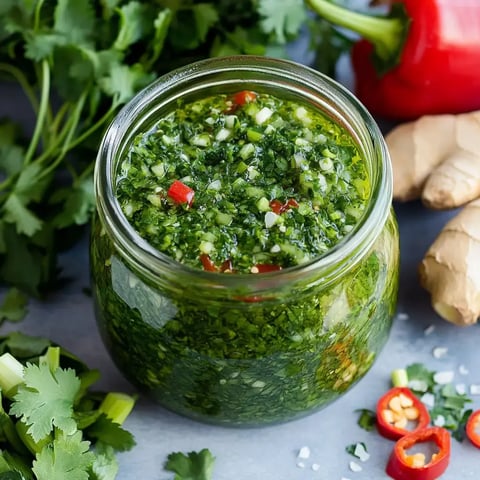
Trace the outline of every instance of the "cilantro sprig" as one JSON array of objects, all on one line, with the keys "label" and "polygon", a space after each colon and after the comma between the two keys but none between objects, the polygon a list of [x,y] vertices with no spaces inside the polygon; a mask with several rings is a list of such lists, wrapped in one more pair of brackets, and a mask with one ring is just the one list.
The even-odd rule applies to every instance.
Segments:
[{"label": "cilantro sprig", "polygon": [[174,480],[211,480],[215,458],[208,449],[203,449],[198,452],[193,451],[186,454],[179,452],[174,452],[168,455],[168,456],[164,469],[175,473]]},{"label": "cilantro sprig", "polygon": [[135,444],[134,436],[120,425],[133,408],[135,399],[125,394],[93,392],[90,387],[98,377],[98,372],[91,370],[75,356],[41,338],[27,336],[20,333],[12,333],[5,337],[0,337],[0,438],[0,478],[19,480],[79,480],[114,480],[118,471],[116,453],[132,449]]}]

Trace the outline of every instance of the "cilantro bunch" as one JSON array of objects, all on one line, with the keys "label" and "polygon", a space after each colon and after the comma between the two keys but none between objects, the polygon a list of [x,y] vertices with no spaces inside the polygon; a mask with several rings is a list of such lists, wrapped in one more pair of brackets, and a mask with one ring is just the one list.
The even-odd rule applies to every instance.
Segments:
[{"label": "cilantro bunch", "polygon": [[276,0],[251,0],[244,2],[233,0],[205,1],[181,0],[1,0],[0,5],[0,81],[15,81],[31,105],[32,131],[23,129],[10,118],[0,119],[0,283],[16,287],[30,295],[40,296],[54,286],[58,276],[57,255],[79,237],[78,227],[87,223],[94,209],[92,174],[96,152],[102,133],[121,106],[143,87],[161,74],[181,65],[206,57],[230,54],[284,55],[283,45],[298,35],[306,17],[306,8],[301,0],[287,0],[279,9]]},{"label": "cilantro bunch", "polygon": [[133,407],[134,399],[128,395],[117,393],[102,393],[91,391],[90,387],[98,378],[98,372],[87,368],[79,359],[42,338],[29,337],[19,333],[12,333],[8,336],[0,338],[0,478],[16,480],[112,480],[117,476],[118,466],[115,454],[132,448],[135,444],[132,434],[120,426]]}]

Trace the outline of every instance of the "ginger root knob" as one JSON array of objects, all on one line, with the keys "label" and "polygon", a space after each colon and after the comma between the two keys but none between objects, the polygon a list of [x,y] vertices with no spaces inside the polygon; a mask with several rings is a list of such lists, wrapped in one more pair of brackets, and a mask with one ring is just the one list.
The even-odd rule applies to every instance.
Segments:
[{"label": "ginger root knob", "polygon": [[457,325],[464,326],[476,323],[480,315],[480,198],[468,204],[454,217],[447,223],[427,252],[419,267],[420,284],[431,294],[432,306],[439,315],[446,320]]},{"label": "ginger root knob", "polygon": [[385,136],[392,162],[394,182],[393,196],[395,200],[406,201],[422,198],[423,203],[430,208],[441,209],[454,208],[480,197],[480,111],[455,115],[436,115],[424,116],[415,121],[401,124]]}]

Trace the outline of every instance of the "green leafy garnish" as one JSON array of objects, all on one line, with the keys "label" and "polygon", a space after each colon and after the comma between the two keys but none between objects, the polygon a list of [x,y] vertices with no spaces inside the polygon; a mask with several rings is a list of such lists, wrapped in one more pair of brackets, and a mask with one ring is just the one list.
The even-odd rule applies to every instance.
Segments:
[{"label": "green leafy garnish", "polygon": [[367,431],[371,431],[375,428],[376,422],[376,413],[369,409],[358,409],[354,411],[361,413],[360,414],[357,423],[361,428]]},{"label": "green leafy garnish", "polygon": [[17,322],[23,319],[27,313],[27,298],[22,292],[15,288],[11,288],[5,293],[3,300],[0,304],[0,326],[4,321]]},{"label": "green leafy garnish", "polygon": [[174,480],[211,480],[215,458],[208,449],[203,449],[199,452],[190,452],[186,454],[179,452],[171,453],[168,457],[165,465],[165,469],[175,473]]},{"label": "green leafy garnish", "polygon": [[450,384],[439,384],[435,382],[435,372],[430,370],[422,364],[415,363],[407,367],[409,386],[414,392],[421,396],[425,393],[433,394],[434,406],[429,409],[433,423],[442,426],[451,432],[453,437],[459,441],[463,440],[465,436],[465,425],[471,411],[465,407],[473,401],[466,394],[458,393],[454,385]]},{"label": "green leafy garnish", "polygon": [[[89,369],[82,361],[60,347],[53,345],[46,339],[31,337],[18,333],[12,333],[5,337],[0,337],[0,361],[2,368],[0,378],[0,391],[5,393],[0,399],[0,480],[114,480],[118,471],[118,465],[115,454],[132,448],[136,444],[132,434],[122,428],[120,423],[125,419],[133,406],[134,398],[120,393],[110,394],[92,392],[89,388],[98,377],[98,372]],[[14,388],[10,387],[14,378]],[[119,397],[121,404],[115,401]],[[110,400],[104,401],[110,395]]]}]

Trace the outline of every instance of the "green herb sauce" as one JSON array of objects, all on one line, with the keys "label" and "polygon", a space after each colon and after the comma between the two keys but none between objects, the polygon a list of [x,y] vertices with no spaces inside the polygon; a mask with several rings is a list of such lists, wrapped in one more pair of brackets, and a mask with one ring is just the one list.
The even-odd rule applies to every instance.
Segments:
[{"label": "green herb sauce", "polygon": [[[201,294],[194,283],[177,288],[143,277],[122,258],[97,217],[92,228],[91,259],[98,322],[103,338],[114,360],[129,379],[169,409],[200,420],[231,425],[257,425],[294,419],[327,405],[364,376],[387,338],[395,308],[398,276],[398,230],[392,213],[375,243],[360,261],[354,263],[335,281],[323,286],[322,280],[299,282],[271,300],[249,302],[217,292],[215,299]],[[135,140],[127,156],[121,160],[117,184],[117,197],[132,226],[157,249],[191,267],[203,268],[198,256],[206,253],[217,266],[230,258],[234,272],[251,272],[254,265],[269,263],[287,268],[323,254],[342,239],[355,226],[370,197],[370,183],[365,165],[348,133],[309,108],[263,94],[232,112],[228,97],[222,95],[182,106]],[[166,193],[174,180],[180,180],[196,192],[192,205],[172,202]],[[268,226],[264,223],[272,200],[279,200],[283,206],[291,198],[299,204],[278,214],[279,220]],[[257,122],[257,116],[266,107],[272,112],[265,121]]]},{"label": "green herb sauce", "polygon": [[[256,264],[268,264],[286,267],[302,263],[324,254],[354,228],[363,212],[370,195],[370,184],[366,166],[350,136],[341,128],[316,111],[293,102],[262,94],[249,103],[237,106],[227,95],[220,95],[184,105],[180,105],[148,132],[137,137],[126,159],[122,162],[117,181],[116,196],[131,225],[155,248],[178,261],[201,269],[200,255],[207,255],[218,266],[228,259],[236,272],[249,272]],[[193,204],[177,203],[167,196],[169,188],[176,179],[194,190]],[[296,203],[280,213],[270,206],[272,201],[283,205],[292,200]]]}]

